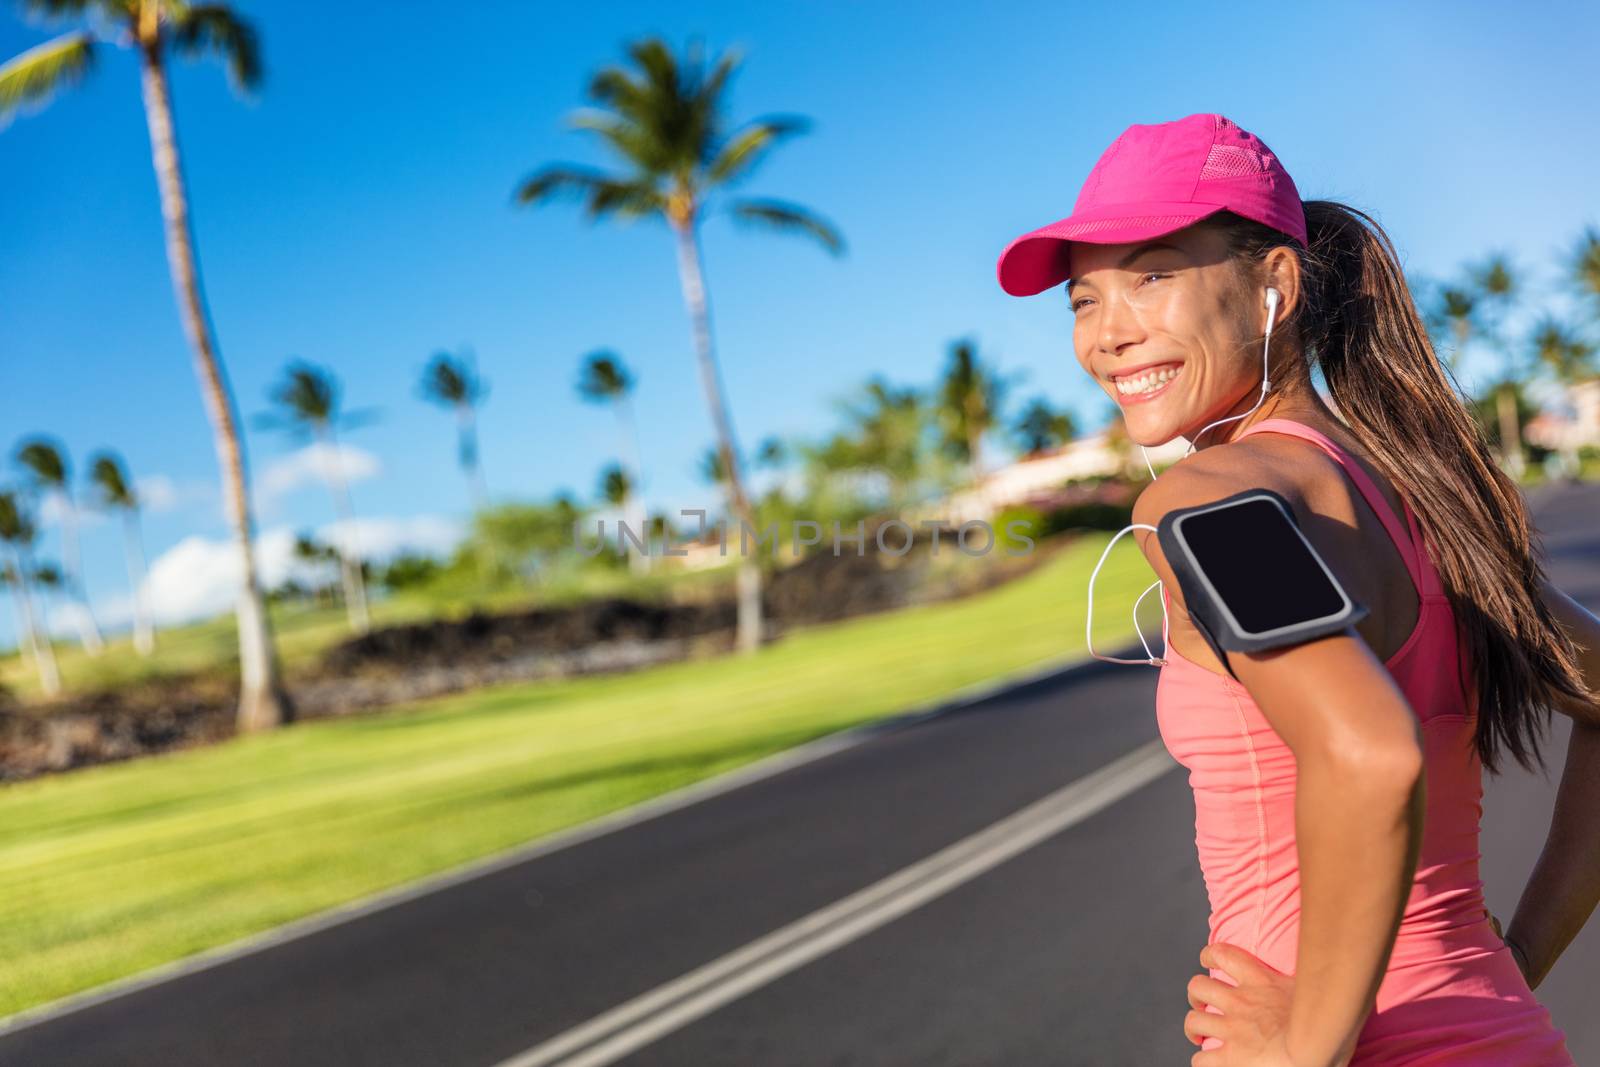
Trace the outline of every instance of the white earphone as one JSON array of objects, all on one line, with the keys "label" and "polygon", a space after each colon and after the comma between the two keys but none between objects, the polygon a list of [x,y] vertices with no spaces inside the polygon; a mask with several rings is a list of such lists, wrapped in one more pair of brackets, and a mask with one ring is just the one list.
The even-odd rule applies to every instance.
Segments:
[{"label": "white earphone", "polygon": [[[1086,631],[1086,643],[1091,656],[1109,662],[1140,665],[1165,666],[1170,621],[1163,602],[1163,654],[1160,658],[1153,654],[1138,624],[1138,609],[1144,598],[1150,591],[1162,585],[1159,579],[1146,588],[1136,600],[1133,610],[1134,627],[1148,658],[1140,660],[1103,656],[1093,650],[1092,640],[1093,612],[1093,586],[1094,580],[1116,542],[1124,533],[1141,528],[1156,532],[1156,528],[1147,524],[1130,524],[1117,533],[1106,546],[1090,577],[1088,592]],[[1265,333],[1263,352],[1263,375],[1260,393],[1255,404],[1244,413],[1215,421],[1204,427],[1192,437],[1185,457],[1194,450],[1195,444],[1204,432],[1219,424],[1245,418],[1260,406],[1270,389],[1269,366],[1270,340],[1281,298],[1280,291],[1270,286],[1265,289],[1265,304],[1269,313]],[[1158,476],[1142,444],[1141,450],[1153,481]]]}]

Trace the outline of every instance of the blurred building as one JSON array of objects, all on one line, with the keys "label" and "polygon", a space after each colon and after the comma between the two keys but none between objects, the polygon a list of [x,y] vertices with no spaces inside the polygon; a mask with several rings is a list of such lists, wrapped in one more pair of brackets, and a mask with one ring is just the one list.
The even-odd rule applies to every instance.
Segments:
[{"label": "blurred building", "polygon": [[[958,492],[928,508],[923,517],[939,517],[952,524],[989,519],[995,512],[1011,506],[1026,505],[1048,510],[1069,501],[1068,484],[1079,480],[1116,475],[1149,476],[1138,447],[1117,431],[1102,431],[1022,458],[986,473],[977,486]],[[1168,443],[1146,449],[1149,460],[1158,468],[1181,459],[1189,443],[1179,436]]]},{"label": "blurred building", "polygon": [[1528,422],[1523,433],[1527,441],[1553,451],[1570,454],[1585,446],[1600,446],[1600,376],[1568,387],[1565,391],[1565,403],[1547,408]]}]

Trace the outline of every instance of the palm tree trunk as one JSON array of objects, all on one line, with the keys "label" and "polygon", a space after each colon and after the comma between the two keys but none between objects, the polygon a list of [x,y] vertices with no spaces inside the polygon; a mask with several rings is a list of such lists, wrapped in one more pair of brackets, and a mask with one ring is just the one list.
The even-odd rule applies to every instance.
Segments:
[{"label": "palm tree trunk", "polygon": [[630,464],[631,482],[623,507],[626,523],[646,545],[648,549],[643,553],[630,549],[630,566],[634,575],[648,573],[651,568],[651,559],[648,552],[649,538],[644,526],[642,498],[638,490],[643,478],[637,438],[637,424],[633,421],[631,406],[625,396],[619,396],[614,405],[622,435],[622,454]]},{"label": "palm tree trunk", "polygon": [[353,630],[360,635],[371,630],[364,581],[360,572],[359,553],[356,543],[353,510],[346,482],[342,471],[337,443],[331,429],[323,433],[323,442],[329,447],[330,461],[329,486],[333,495],[336,515],[346,531],[346,539],[350,547],[338,549],[342,584],[348,619]]},{"label": "palm tree trunk", "polygon": [[32,562],[29,555],[19,550],[12,553],[16,577],[14,590],[18,603],[25,640],[39,677],[42,692],[48,699],[57,696],[61,690],[60,677],[49,636],[34,620],[29,592],[30,576],[32,572]]},{"label": "palm tree trunk", "polygon": [[1502,453],[1512,476],[1520,477],[1524,473],[1525,459],[1521,441],[1517,407],[1513,387],[1509,382],[1500,387],[1497,397],[1497,407]]},{"label": "palm tree trunk", "polygon": [[63,505],[62,527],[63,551],[66,584],[75,604],[74,623],[79,633],[81,645],[89,656],[96,657],[104,652],[104,641],[94,618],[82,576],[81,555],[79,544],[76,507],[68,488],[63,484],[60,488]]},{"label": "palm tree trunk", "polygon": [[129,507],[124,510],[124,535],[125,554],[132,594],[134,621],[134,646],[140,656],[149,656],[154,650],[154,631],[144,595],[143,583],[146,569],[137,508]]},{"label": "palm tree trunk", "polygon": [[[488,490],[482,464],[474,410],[470,402],[461,401],[456,404],[458,427],[458,461],[467,480],[473,513],[480,514],[489,507]],[[476,550],[480,571],[493,575],[499,571],[500,558],[498,549],[492,540],[479,540]]]},{"label": "palm tree trunk", "polygon": [[[726,475],[730,507],[736,519],[756,532],[756,522],[745,492],[713,346],[708,299],[705,291],[696,223],[692,218],[681,224],[675,224],[680,280],[690,318],[701,378],[717,435],[719,455]],[[741,552],[737,581],[738,595],[736,646],[742,652],[752,652],[760,646],[762,635],[761,573],[758,561]],[[730,535],[730,544],[740,539],[739,530]]]},{"label": "palm tree trunk", "polygon": [[458,458],[468,482],[474,509],[481,512],[487,505],[487,487],[482,467],[473,409],[470,403],[461,402],[456,405],[458,424]]},{"label": "palm tree trunk", "polygon": [[222,474],[226,509],[240,559],[242,575],[236,610],[240,653],[241,690],[236,722],[242,732],[274,728],[292,718],[292,706],[283,688],[252,545],[253,522],[247,489],[246,462],[230,391],[215,348],[203,300],[168,89],[158,39],[141,42],[142,85],[154,166],[160,191],[170,271],[183,327],[191,344]]}]

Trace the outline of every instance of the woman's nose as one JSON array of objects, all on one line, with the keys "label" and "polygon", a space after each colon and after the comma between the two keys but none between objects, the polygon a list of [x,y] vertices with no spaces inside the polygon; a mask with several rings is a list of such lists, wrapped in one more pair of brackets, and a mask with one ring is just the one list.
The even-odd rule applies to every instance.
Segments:
[{"label": "woman's nose", "polygon": [[1125,299],[1107,299],[1101,307],[1097,344],[1105,354],[1117,356],[1128,346],[1143,339],[1143,329],[1134,310]]}]

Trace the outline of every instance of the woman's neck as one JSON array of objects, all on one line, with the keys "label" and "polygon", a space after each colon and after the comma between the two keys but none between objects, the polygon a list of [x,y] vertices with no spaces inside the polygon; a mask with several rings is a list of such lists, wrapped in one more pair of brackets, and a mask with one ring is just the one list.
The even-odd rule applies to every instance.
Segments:
[{"label": "woman's neck", "polygon": [[1272,418],[1283,418],[1306,423],[1318,428],[1341,425],[1339,420],[1314,387],[1302,363],[1283,386],[1273,388],[1262,403],[1251,412],[1259,393],[1254,393],[1242,400],[1222,417],[1231,417],[1249,411],[1245,417],[1224,423],[1205,433],[1195,447],[1196,451],[1231,442],[1246,432],[1249,427]]}]

